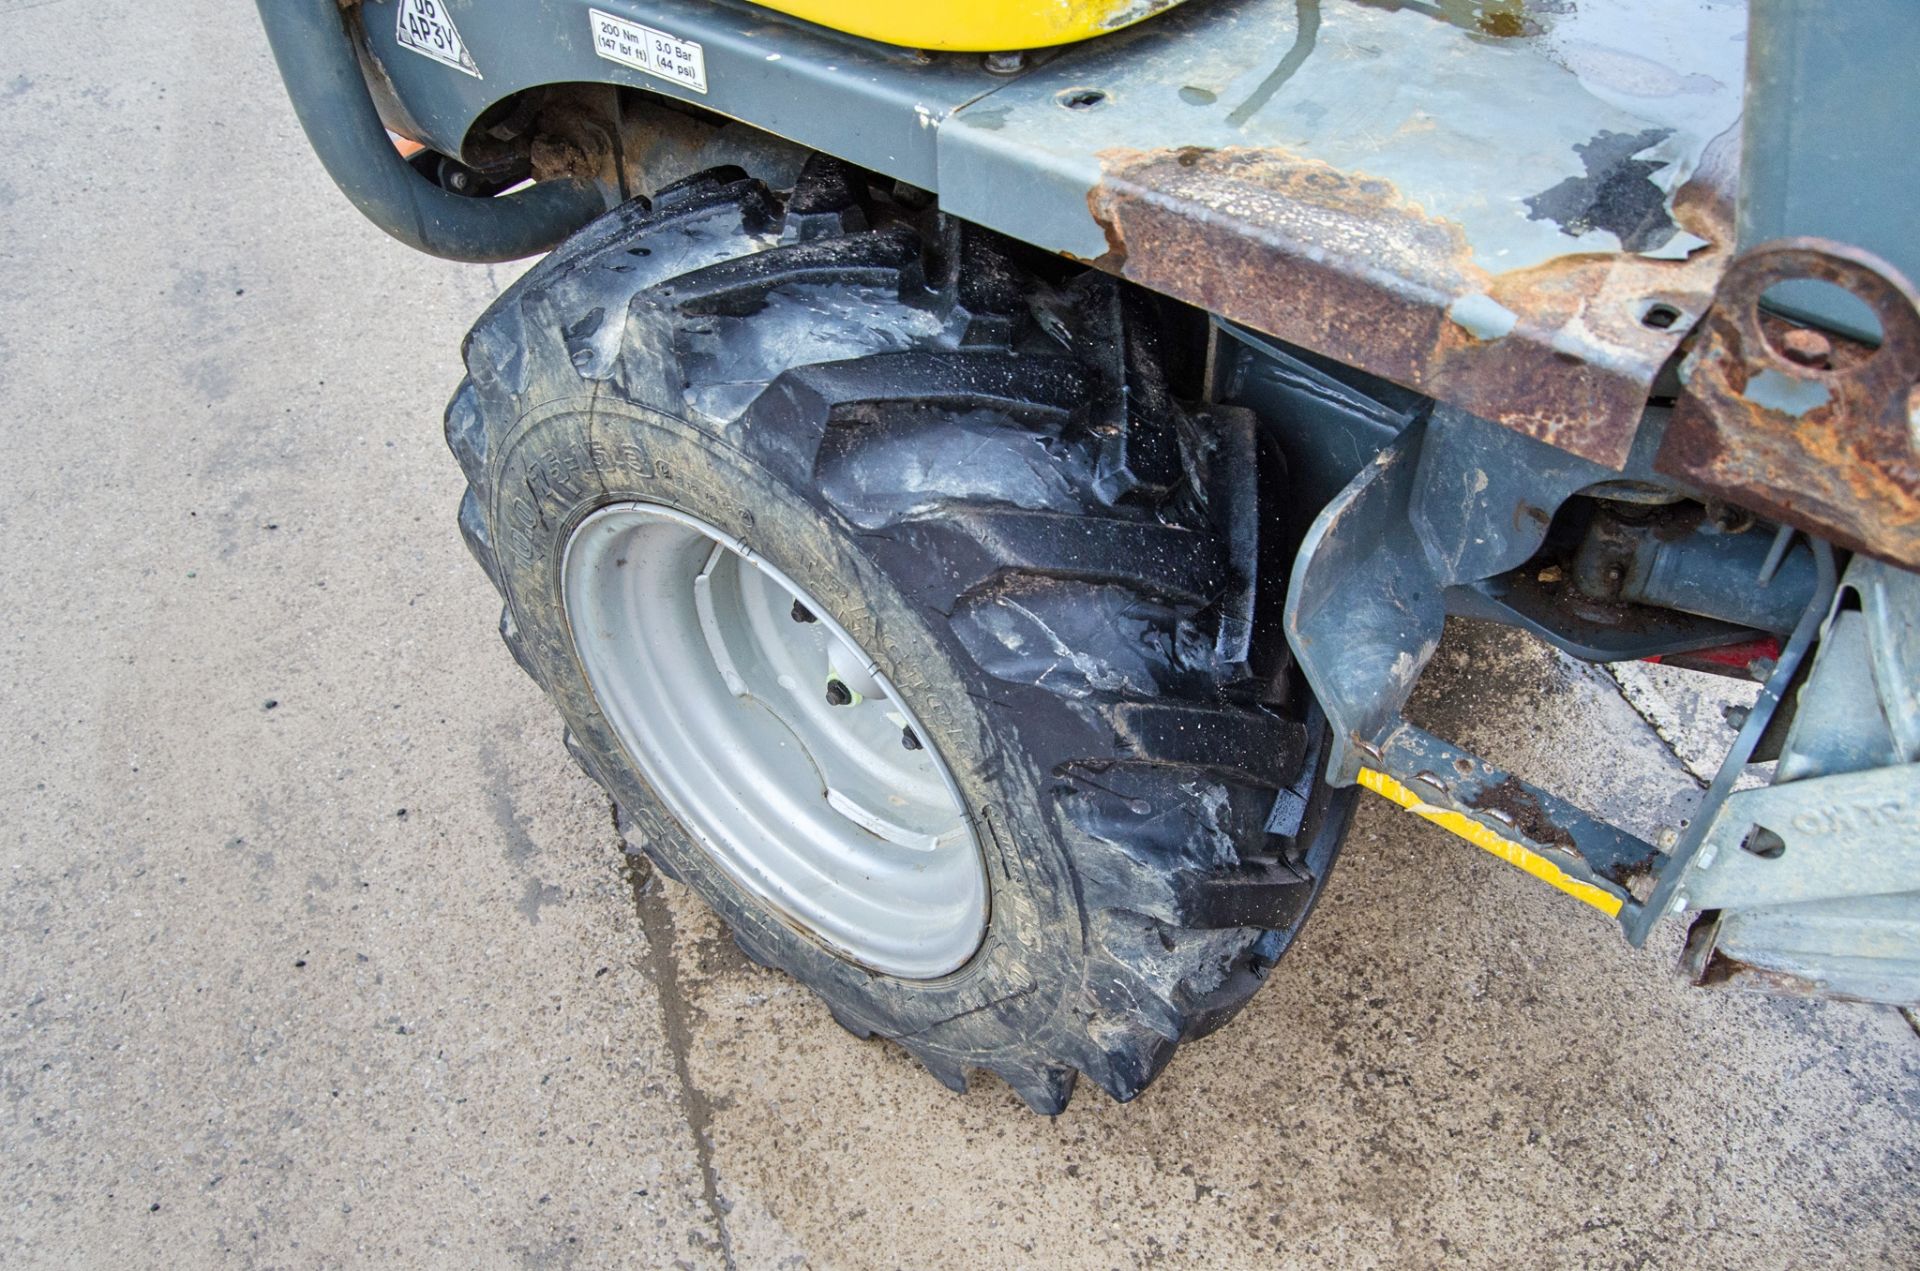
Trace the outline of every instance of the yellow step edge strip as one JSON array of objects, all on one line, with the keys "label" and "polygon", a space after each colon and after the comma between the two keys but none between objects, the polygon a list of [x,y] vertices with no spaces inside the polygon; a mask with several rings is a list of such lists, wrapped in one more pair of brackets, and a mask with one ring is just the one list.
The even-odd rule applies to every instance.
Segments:
[{"label": "yellow step edge strip", "polygon": [[1612,917],[1617,917],[1623,905],[1622,899],[1593,884],[1571,877],[1552,862],[1518,843],[1501,836],[1480,822],[1460,812],[1428,804],[1412,791],[1387,774],[1363,766],[1357,776],[1361,785],[1420,817],[1474,844],[1549,885],[1588,904]]}]

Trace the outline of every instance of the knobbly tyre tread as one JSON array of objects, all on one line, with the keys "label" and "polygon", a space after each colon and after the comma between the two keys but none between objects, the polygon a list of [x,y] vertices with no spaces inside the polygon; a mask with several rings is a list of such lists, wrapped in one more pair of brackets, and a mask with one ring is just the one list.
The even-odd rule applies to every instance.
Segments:
[{"label": "knobbly tyre tread", "polygon": [[[1080,1073],[1123,1102],[1140,1093],[1182,1043],[1215,1029],[1245,1003],[1306,916],[1351,805],[1316,783],[1318,748],[1281,665],[1253,666],[1258,494],[1251,421],[1241,411],[1190,411],[1175,403],[1158,365],[1153,324],[1122,285],[1090,273],[1054,286],[1023,275],[993,236],[942,217],[919,226],[879,208],[851,169],[817,156],[785,202],[737,170],[719,169],[613,211],[576,235],[499,298],[467,337],[465,379],[446,410],[446,439],[469,483],[458,517],[464,540],[505,600],[513,595],[488,515],[504,439],[560,390],[612,396],[665,414],[752,457],[850,534],[962,666],[975,709],[994,712],[1019,738],[995,763],[1023,765],[1070,866],[1076,898],[1075,962],[1047,1021],[1011,1031],[991,1002],[928,1027],[905,1028],[836,982],[810,982],[849,1032],[893,1037],[949,1088],[965,1090],[969,1067],[989,1067],[1039,1113],[1061,1112]],[[763,924],[735,923],[736,942],[759,963],[803,975],[789,937]],[[522,637],[509,602],[500,630],[517,663],[548,690],[554,671]],[[1310,809],[1292,835],[1267,831],[1277,794]],[[644,833],[641,847],[670,878],[685,873]],[[612,789],[571,727],[567,751]],[[623,833],[646,819],[621,812]]]}]

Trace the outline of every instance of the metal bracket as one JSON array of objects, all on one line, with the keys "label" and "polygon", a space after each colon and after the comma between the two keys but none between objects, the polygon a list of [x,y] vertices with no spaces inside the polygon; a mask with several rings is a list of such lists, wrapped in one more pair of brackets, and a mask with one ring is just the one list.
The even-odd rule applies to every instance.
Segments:
[{"label": "metal bracket", "polygon": [[[1818,238],[1794,238],[1761,245],[1737,258],[1722,279],[1696,347],[1680,371],[1686,387],[1655,465],[1659,470],[1838,544],[1910,568],[1920,568],[1920,428],[1914,419],[1920,382],[1920,296],[1896,268],[1871,253]],[[1874,349],[1793,326],[1762,311],[1762,300],[1775,286],[1812,280],[1839,287],[1870,306],[1882,328],[1881,345]]]},{"label": "metal bracket", "polygon": [[[1715,809],[1730,791],[1829,611],[1837,578],[1832,551],[1816,541],[1817,588],[1693,824],[1668,853],[1411,725],[1401,713],[1438,642],[1448,612],[1485,613],[1485,594],[1474,585],[1526,563],[1546,540],[1555,510],[1577,491],[1620,479],[1623,475],[1451,408],[1441,407],[1394,438],[1316,519],[1296,559],[1286,613],[1289,642],[1334,728],[1328,779],[1338,784],[1360,782],[1615,916],[1630,940],[1640,944],[1666,906]],[[1648,428],[1625,474],[1642,473],[1659,430]]]},{"label": "metal bracket", "polygon": [[1727,798],[1706,835],[1684,892],[1689,907],[1701,910],[1800,903],[1811,900],[1920,891],[1920,765],[1910,764],[1825,776],[1736,792]]},{"label": "metal bracket", "polygon": [[1698,852],[1676,881],[1676,903],[1702,912],[1690,934],[1686,966],[1696,983],[1920,1005],[1920,638],[1910,624],[1920,597],[1920,576],[1857,557],[1848,569],[1779,760],[1774,785],[1731,793],[1708,824]]}]

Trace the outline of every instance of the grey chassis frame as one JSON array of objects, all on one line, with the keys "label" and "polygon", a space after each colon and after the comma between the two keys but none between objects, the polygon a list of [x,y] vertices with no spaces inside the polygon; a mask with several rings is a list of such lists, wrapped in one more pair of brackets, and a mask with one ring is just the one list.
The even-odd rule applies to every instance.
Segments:
[{"label": "grey chassis frame", "polygon": [[[714,148],[714,125],[729,119],[931,192],[948,213],[1116,273],[1212,314],[1211,391],[1259,413],[1320,515],[1305,525],[1288,603],[1288,635],[1335,729],[1334,781],[1380,772],[1617,901],[1622,930],[1638,943],[1663,913],[1699,910],[1687,963],[1698,980],[1912,1003],[1920,999],[1920,586],[1920,488],[1905,390],[1920,379],[1920,315],[1904,275],[1920,263],[1905,217],[1920,191],[1910,80],[1920,36],[1895,0],[1676,7],[1649,0],[1583,7],[1529,0],[1197,0],[1128,31],[1064,49],[988,59],[887,48],[729,1],[440,0],[466,48],[460,67],[400,46],[398,0],[260,0],[264,23],[308,134],[339,183],[378,224],[424,250],[466,259],[505,259],[547,247],[621,197],[653,188]],[[1699,650],[1769,633],[1783,641],[1732,753],[1685,834],[1654,845],[1605,824],[1405,722],[1400,713],[1449,613],[1508,621],[1595,661]],[[537,184],[496,199],[462,198],[396,158],[381,124],[485,173],[504,134],[529,142]],[[594,10],[698,44],[704,87],[647,74],[595,52]],[[1595,515],[1579,553],[1629,622],[1599,620],[1541,591],[1536,563],[1561,526]],[[1780,355],[1780,319],[1759,313],[1767,299],[1836,342],[1816,363]],[[1759,511],[1649,536],[1634,509],[1675,504]],[[1732,792],[1753,754],[1778,754],[1774,785]],[[1812,686],[1847,709],[1781,711]]]}]

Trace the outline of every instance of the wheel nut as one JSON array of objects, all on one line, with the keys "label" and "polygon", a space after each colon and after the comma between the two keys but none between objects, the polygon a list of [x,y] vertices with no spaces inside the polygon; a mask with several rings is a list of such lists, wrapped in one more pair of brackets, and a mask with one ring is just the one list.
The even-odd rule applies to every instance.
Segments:
[{"label": "wheel nut", "polygon": [[832,706],[845,706],[851,703],[853,699],[853,695],[850,689],[841,681],[837,679],[831,679],[827,682],[825,694],[826,700]]},{"label": "wheel nut", "polygon": [[815,615],[796,599],[792,604],[791,615],[792,620],[799,623],[813,623],[817,621]]},{"label": "wheel nut", "polygon": [[922,749],[922,744],[911,728],[902,728],[902,744],[905,749],[911,751],[917,751]]}]

